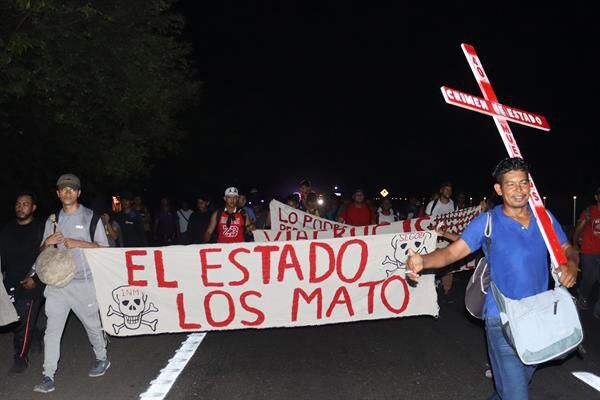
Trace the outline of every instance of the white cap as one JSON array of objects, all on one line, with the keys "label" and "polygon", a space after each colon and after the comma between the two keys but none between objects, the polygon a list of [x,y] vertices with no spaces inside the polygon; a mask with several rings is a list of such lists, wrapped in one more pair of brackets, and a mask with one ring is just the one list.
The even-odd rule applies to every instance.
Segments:
[{"label": "white cap", "polygon": [[239,196],[239,193],[237,188],[233,187],[228,187],[225,191],[224,195],[227,196]]}]

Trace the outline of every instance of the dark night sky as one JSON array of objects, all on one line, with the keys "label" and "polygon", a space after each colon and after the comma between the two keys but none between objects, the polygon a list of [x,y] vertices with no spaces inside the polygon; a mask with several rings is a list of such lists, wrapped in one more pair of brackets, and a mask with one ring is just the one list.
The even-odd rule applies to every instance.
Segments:
[{"label": "dark night sky", "polygon": [[462,42],[474,45],[502,103],[546,116],[552,128],[550,133],[511,124],[524,156],[531,164],[539,191],[551,197],[586,194],[597,180],[597,134],[594,128],[595,98],[599,83],[595,77],[600,66],[597,54],[598,25],[591,10],[564,7],[540,8],[519,6],[487,10],[453,4],[418,7],[395,1],[395,5],[372,6],[325,2],[315,3],[288,1],[269,6],[230,1],[202,2],[187,0],[179,5],[187,19],[186,38],[193,43],[193,61],[199,79],[204,82],[202,103],[187,123],[193,130],[181,156],[162,165],[157,183],[176,173],[186,185],[220,188],[232,183],[272,193],[293,189],[300,179],[307,176],[324,192],[333,184],[351,185],[360,184],[376,190],[385,185],[398,195],[432,192],[441,180],[448,179],[474,196],[485,195],[491,186],[490,170],[506,153],[491,118],[445,104],[439,88],[444,85],[482,96],[460,48]]}]

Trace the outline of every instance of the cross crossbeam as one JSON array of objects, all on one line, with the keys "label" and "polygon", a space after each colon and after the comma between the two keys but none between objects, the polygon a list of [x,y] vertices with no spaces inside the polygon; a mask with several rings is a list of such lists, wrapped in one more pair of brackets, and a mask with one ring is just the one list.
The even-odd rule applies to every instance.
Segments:
[{"label": "cross crossbeam", "polygon": [[[509,126],[508,121],[514,122],[540,129],[547,130],[551,129],[543,116],[505,106],[499,103],[496,95],[473,46],[463,43],[461,46],[484,97],[483,99],[454,90],[444,86],[440,88],[447,103],[492,116],[507,151],[510,157],[523,157]],[[530,174],[530,192],[529,203],[548,249],[552,263],[555,268],[566,263],[566,258],[553,228],[551,220],[545,208],[539,193]]]},{"label": "cross crossbeam", "polygon": [[441,88],[445,101],[449,104],[453,105],[492,116],[504,118],[512,122],[539,129],[549,131],[550,127],[545,117],[501,104],[496,102],[492,102],[485,99],[444,86]]}]

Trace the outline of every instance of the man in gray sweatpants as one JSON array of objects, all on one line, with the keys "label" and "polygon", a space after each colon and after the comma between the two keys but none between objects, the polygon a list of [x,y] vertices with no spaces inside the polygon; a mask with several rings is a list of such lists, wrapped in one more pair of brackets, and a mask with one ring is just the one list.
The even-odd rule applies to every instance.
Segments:
[{"label": "man in gray sweatpants", "polygon": [[[68,315],[72,310],[83,325],[95,354],[96,361],[88,376],[93,377],[102,376],[110,366],[106,353],[106,343],[102,329],[92,276],[87,261],[84,256],[82,248],[108,247],[109,243],[101,221],[95,217],[91,210],[78,203],[81,192],[80,180],[73,174],[60,175],[57,184],[57,194],[62,204],[62,209],[54,216],[57,220],[56,225],[49,217],[45,227],[42,249],[55,245],[60,249],[68,249],[75,260],[75,275],[72,281],[63,287],[47,286],[44,293],[46,300],[45,310],[47,317],[47,326],[44,338],[44,358],[42,383],[35,386],[34,391],[44,393],[55,391],[54,377],[60,356],[60,343]],[[95,229],[89,226],[95,222]]]}]

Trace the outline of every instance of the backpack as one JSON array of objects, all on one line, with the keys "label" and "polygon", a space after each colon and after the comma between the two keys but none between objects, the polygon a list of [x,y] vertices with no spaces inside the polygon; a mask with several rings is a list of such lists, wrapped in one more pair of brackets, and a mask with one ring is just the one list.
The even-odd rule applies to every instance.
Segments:
[{"label": "backpack", "polygon": [[[476,267],[467,285],[465,293],[465,306],[470,314],[474,317],[479,319],[483,319],[483,308],[490,283],[491,277],[490,278],[489,264],[488,260],[483,256],[478,262]],[[487,257],[491,257],[491,243],[492,221],[492,217],[490,212],[486,212],[487,216],[486,225],[484,231],[484,236],[486,241]]]},{"label": "backpack", "polygon": [[[94,211],[92,210],[93,215],[90,223],[89,230],[90,238],[91,242],[94,242],[94,238],[97,225],[100,218],[100,214],[98,214]],[[62,208],[61,208],[54,214],[56,219],[55,218],[55,223],[58,224],[60,212]]]}]

